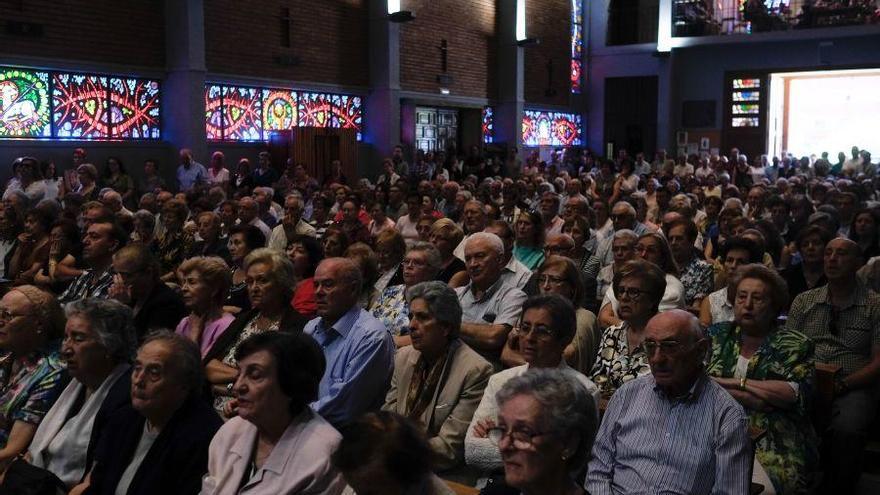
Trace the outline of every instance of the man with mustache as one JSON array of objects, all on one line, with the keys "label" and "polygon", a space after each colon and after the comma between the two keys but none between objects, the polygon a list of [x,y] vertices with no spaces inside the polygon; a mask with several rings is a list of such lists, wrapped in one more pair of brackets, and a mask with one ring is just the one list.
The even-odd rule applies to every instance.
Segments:
[{"label": "man with mustache", "polygon": [[671,310],[657,315],[648,322],[643,345],[653,373],[630,381],[618,389],[610,401],[597,437],[588,471],[585,487],[591,494],[660,493],[700,495],[713,493],[748,494],[750,485],[752,462],[747,416],[744,410],[723,388],[708,377],[702,364],[710,343],[704,337],[697,318],[685,310]]}]

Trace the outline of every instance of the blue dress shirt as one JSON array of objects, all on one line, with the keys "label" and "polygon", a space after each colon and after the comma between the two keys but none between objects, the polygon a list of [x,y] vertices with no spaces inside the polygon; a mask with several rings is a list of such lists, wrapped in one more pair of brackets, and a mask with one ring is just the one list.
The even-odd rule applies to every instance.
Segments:
[{"label": "blue dress shirt", "polygon": [[304,331],[315,339],[324,350],[327,366],[319,386],[319,399],[311,404],[312,408],[337,428],[355,419],[364,413],[381,406],[393,372],[395,346],[392,338],[382,322],[358,307],[353,307],[330,327],[326,326],[322,318],[315,318],[306,324]]}]

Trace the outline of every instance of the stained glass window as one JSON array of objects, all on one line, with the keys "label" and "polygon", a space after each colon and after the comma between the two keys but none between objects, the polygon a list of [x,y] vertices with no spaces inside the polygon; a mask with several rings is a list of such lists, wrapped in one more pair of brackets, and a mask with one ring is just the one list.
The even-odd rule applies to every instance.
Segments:
[{"label": "stained glass window", "polygon": [[50,119],[49,76],[47,72],[12,69],[0,69],[0,137],[50,137],[51,133]]},{"label": "stained glass window", "polygon": [[363,118],[362,109],[362,102],[360,96],[338,95],[331,95],[332,106],[331,109],[332,113],[331,126],[341,128],[352,128],[357,130],[357,140],[361,141],[362,135],[362,122]]},{"label": "stained glass window", "polygon": [[494,112],[493,108],[488,106],[482,108],[482,132],[483,142],[488,144],[494,142]]},{"label": "stained glass window", "polygon": [[582,117],[578,114],[572,114],[556,112],[548,112],[529,110],[524,110],[522,124],[522,140],[524,146],[578,146],[583,144],[581,135]]},{"label": "stained glass window", "polygon": [[262,91],[256,88],[225,86],[222,92],[223,106],[223,136],[224,140],[243,141],[257,141],[262,140]]},{"label": "stained glass window", "polygon": [[266,131],[290,129],[296,125],[297,121],[297,93],[286,89],[263,89],[263,129]]},{"label": "stained glass window", "polygon": [[111,135],[115,138],[154,139],[160,138],[160,128],[159,85],[158,81],[132,78],[110,78],[109,89],[111,128]]},{"label": "stained glass window", "polygon": [[330,100],[330,95],[319,93],[304,93],[300,95],[298,107],[299,116],[298,121],[298,126],[325,127],[329,127],[332,110]]},{"label": "stained glass window", "polygon": [[223,119],[222,96],[222,87],[218,85],[208,85],[205,92],[206,124],[207,139],[212,140],[219,140],[223,139]]},{"label": "stained glass window", "polygon": [[733,89],[743,89],[760,88],[760,79],[733,79]]},{"label": "stained glass window", "polygon": [[734,104],[732,107],[732,113],[737,114],[759,114],[759,104]]},{"label": "stained glass window", "polygon": [[759,117],[732,117],[732,127],[759,127]]},{"label": "stained glass window", "polygon": [[110,137],[108,117],[107,93],[108,81],[107,77],[90,75],[58,73],[53,75],[53,120],[56,136],[60,138],[87,139],[100,139]]},{"label": "stained glass window", "polygon": [[760,116],[762,111],[761,98],[761,78],[733,78],[729,86],[731,107],[730,122],[731,127],[760,127]]},{"label": "stained glass window", "polygon": [[571,68],[570,72],[571,92],[575,94],[580,94],[582,89],[581,86],[583,67],[582,67],[583,37],[583,23],[582,0],[571,0],[572,9],[571,10]]},{"label": "stained glass window", "polygon": [[733,102],[744,102],[759,101],[760,97],[760,92],[756,91],[737,91],[733,93]]}]

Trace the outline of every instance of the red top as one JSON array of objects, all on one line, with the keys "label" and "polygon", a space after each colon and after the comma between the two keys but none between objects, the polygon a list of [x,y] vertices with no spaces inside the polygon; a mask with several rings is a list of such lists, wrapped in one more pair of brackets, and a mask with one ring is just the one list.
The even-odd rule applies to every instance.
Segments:
[{"label": "red top", "polygon": [[292,307],[305,317],[311,319],[315,317],[317,308],[316,304],[314,278],[308,278],[297,284],[291,303]]}]

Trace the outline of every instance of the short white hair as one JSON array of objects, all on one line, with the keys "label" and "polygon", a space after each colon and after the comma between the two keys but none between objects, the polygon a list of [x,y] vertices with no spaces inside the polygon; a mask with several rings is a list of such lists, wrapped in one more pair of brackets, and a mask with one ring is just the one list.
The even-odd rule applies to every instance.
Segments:
[{"label": "short white hair", "polygon": [[465,250],[473,242],[482,240],[488,243],[500,256],[504,256],[504,245],[502,239],[495,234],[484,232],[478,232],[473,234],[465,240]]}]

